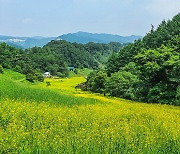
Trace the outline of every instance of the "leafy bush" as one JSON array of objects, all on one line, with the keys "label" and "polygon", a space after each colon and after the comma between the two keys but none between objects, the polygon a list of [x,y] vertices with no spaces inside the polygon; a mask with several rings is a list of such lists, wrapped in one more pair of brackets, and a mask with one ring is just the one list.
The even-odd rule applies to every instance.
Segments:
[{"label": "leafy bush", "polygon": [[3,67],[0,65],[0,72],[1,74],[4,73]]},{"label": "leafy bush", "polygon": [[36,72],[35,75],[37,81],[43,82],[44,81],[44,77],[43,77],[42,73]]},{"label": "leafy bush", "polygon": [[26,76],[26,80],[27,80],[33,83],[34,81],[38,81],[43,82],[44,80],[44,78],[42,74],[43,73],[37,72],[33,73],[28,73]]},{"label": "leafy bush", "polygon": [[66,77],[66,75],[60,72],[57,72],[57,77],[64,78]]},{"label": "leafy bush", "polygon": [[30,82],[34,83],[35,77],[33,74],[26,74],[26,80]]},{"label": "leafy bush", "polygon": [[101,71],[97,71],[91,72],[87,79],[87,82],[86,83],[89,90],[96,92],[104,93],[105,89],[105,87],[107,80],[107,74],[103,71],[99,70]]},{"label": "leafy bush", "polygon": [[74,71],[75,74],[78,74],[78,70],[76,68]]},{"label": "leafy bush", "polygon": [[13,70],[17,72],[22,73],[23,72],[21,66],[18,65],[17,64]]},{"label": "leafy bush", "polygon": [[180,86],[178,86],[176,94],[176,105],[180,105]]},{"label": "leafy bush", "polygon": [[120,71],[118,72],[113,74],[109,79],[107,83],[107,92],[111,93],[110,94],[110,95],[118,97],[122,97],[130,99],[135,99],[136,95],[135,97],[135,90],[134,88],[137,83],[139,83],[139,80],[136,75],[134,75],[129,72],[124,71]]}]

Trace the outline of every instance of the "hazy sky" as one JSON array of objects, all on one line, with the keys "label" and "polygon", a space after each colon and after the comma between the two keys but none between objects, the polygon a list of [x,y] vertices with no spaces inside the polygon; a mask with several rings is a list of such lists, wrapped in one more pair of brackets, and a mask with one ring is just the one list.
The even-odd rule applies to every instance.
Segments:
[{"label": "hazy sky", "polygon": [[58,36],[65,33],[75,32],[79,31],[83,31],[97,33],[107,33],[123,35],[144,35],[150,30],[151,24],[156,26],[164,19],[170,19],[176,14],[180,12],[180,0],[0,0],[0,35],[23,36]]}]

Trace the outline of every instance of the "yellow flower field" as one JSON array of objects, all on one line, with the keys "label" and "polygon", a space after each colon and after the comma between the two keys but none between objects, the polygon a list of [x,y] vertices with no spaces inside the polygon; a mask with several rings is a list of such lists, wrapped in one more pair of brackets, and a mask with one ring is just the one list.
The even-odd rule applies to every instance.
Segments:
[{"label": "yellow flower field", "polygon": [[47,81],[51,82],[51,86],[46,87],[46,80],[43,84],[27,85],[31,88],[47,89],[56,90],[59,94],[63,93],[68,97],[72,97],[89,101],[98,100],[97,103],[87,104],[77,104],[70,106],[62,104],[54,104],[43,101],[41,102],[13,99],[8,98],[1,99],[0,106],[0,153],[81,153],[138,153],[154,153],[180,153],[180,108],[174,106],[139,103],[117,98],[105,97],[99,94],[92,94],[88,92],[83,92],[74,88],[78,84],[86,79],[79,77],[67,79],[48,79]]}]

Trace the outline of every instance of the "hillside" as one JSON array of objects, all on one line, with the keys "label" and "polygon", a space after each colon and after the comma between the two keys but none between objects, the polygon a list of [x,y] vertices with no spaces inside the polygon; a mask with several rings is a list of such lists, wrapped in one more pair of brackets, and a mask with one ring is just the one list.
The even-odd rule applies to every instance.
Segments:
[{"label": "hillside", "polygon": [[81,32],[76,32],[78,33],[74,33],[64,34],[62,35],[57,38],[58,39],[66,40],[66,41],[74,43],[73,42],[84,44],[86,44],[90,42],[99,43],[103,43],[118,42],[124,44],[122,43],[126,43],[135,42],[133,41],[137,40],[141,38],[141,36],[137,36],[133,35],[129,36],[124,36],[108,34],[99,34],[95,33]]},{"label": "hillside", "polygon": [[[88,93],[75,89],[75,86],[86,79],[79,77],[64,79],[48,79],[43,83],[37,83],[33,84],[25,81],[24,75],[10,71],[5,71],[5,73],[0,75],[0,103],[0,153],[72,153],[158,153],[177,153],[180,151],[179,147],[180,131],[180,112],[179,107],[176,107],[164,105],[150,105],[121,99],[117,99],[109,97],[104,97],[101,95]],[[47,80],[51,85],[47,87],[46,84]]]},{"label": "hillside", "polygon": [[40,75],[41,74],[48,71],[53,75],[61,77],[66,77],[69,75],[68,66],[72,66],[76,68],[85,68],[94,69],[103,68],[109,57],[113,52],[117,53],[120,49],[124,47],[125,45],[116,42],[112,42],[108,44],[92,43],[92,42],[84,45],[82,44],[72,43],[65,41],[62,40],[58,41],[51,41],[46,45],[42,47],[35,47],[24,50],[15,48],[10,46],[5,43],[0,43],[0,66],[2,65],[3,68],[10,69],[27,75],[32,80],[34,80],[38,74],[39,78],[41,78]]},{"label": "hillside", "polygon": [[140,40],[134,42],[127,45],[126,47],[122,48],[118,54],[114,54],[110,57],[106,66],[106,70],[102,71],[96,71],[89,76],[85,85],[88,87],[85,89],[97,92],[106,93],[112,96],[114,96],[138,101],[142,101],[150,103],[163,103],[167,104],[180,105],[180,39],[180,14],[178,14],[171,19],[173,20],[162,21],[156,29],[152,26],[151,30]]},{"label": "hillside", "polygon": [[94,43],[89,43],[84,45],[80,44],[67,42],[62,40],[58,41],[52,41],[43,47],[41,48],[33,48],[25,51],[29,56],[30,54],[30,58],[36,67],[44,71],[50,70],[48,71],[52,72],[52,74],[56,75],[56,72],[63,72],[58,69],[64,65],[73,66],[77,68],[85,68],[96,69],[103,66],[107,61],[109,56],[114,52],[118,52],[124,45],[117,43],[102,44]]}]

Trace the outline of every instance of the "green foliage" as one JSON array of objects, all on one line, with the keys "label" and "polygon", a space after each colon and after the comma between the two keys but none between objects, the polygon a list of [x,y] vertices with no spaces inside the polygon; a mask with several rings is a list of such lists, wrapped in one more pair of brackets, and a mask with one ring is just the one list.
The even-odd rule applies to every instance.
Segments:
[{"label": "green foliage", "polygon": [[30,82],[34,83],[34,81],[38,81],[43,82],[44,81],[44,77],[43,77],[42,73],[41,73],[37,71],[35,71],[35,72],[27,74],[26,75],[26,80]]},{"label": "green foliage", "polygon": [[34,83],[35,77],[33,74],[26,74],[26,80],[30,82]]},{"label": "green foliage", "polygon": [[134,44],[129,44],[120,50],[120,51],[117,55],[115,54],[111,56],[113,57],[110,57],[107,63],[107,72],[109,76],[113,73],[118,72],[119,70],[130,62],[132,62],[134,58],[133,58],[140,50],[141,52],[141,48],[143,45],[141,40],[136,40]]},{"label": "green foliage", "polygon": [[180,105],[180,84],[177,89],[176,96],[176,104],[179,105]]},{"label": "green foliage", "polygon": [[71,78],[72,77],[87,77],[93,70],[86,68],[81,69],[77,68],[73,71],[69,71],[69,76],[67,76]]},{"label": "green foliage", "polygon": [[[93,99],[77,98],[76,97],[65,94],[60,93],[58,90],[52,90],[36,86],[35,85],[28,82],[25,82],[25,76],[16,72],[9,71],[5,71],[3,75],[1,76],[0,77],[0,100],[5,99],[18,100],[22,100],[22,102],[26,102],[26,101],[31,102],[33,102],[31,101],[40,103],[44,102],[52,104],[56,104],[68,106],[76,105],[89,104],[93,104],[98,103],[98,101]],[[29,74],[29,79],[35,81],[34,76],[30,75]],[[51,85],[50,81],[48,84],[44,82],[45,86],[50,84]]]},{"label": "green foliage", "polygon": [[151,30],[143,39],[142,41],[144,45],[147,49],[155,49],[161,47],[162,44],[167,45],[176,46],[176,39],[179,38],[179,34],[180,20],[180,13],[173,17],[174,18],[170,21],[171,20],[166,21],[162,21],[162,22],[158,27],[156,30],[152,29]]},{"label": "green foliage", "polygon": [[8,45],[5,43],[0,43],[0,64],[1,64],[3,68],[8,69],[13,69],[15,71],[26,74],[31,73],[32,67],[33,69],[31,61],[27,55],[26,53],[19,49],[17,49],[14,47],[12,47]]},{"label": "green foliage", "polygon": [[[108,89],[104,88],[113,96],[116,96],[130,99],[144,101],[148,102],[163,103],[168,104],[179,105],[179,90],[178,88],[180,84],[180,45],[179,47],[180,39],[180,35],[179,31],[180,23],[180,14],[178,14],[170,21],[163,21],[155,30],[153,24],[150,31],[142,40],[138,40],[133,43],[129,44],[125,47],[117,54],[113,54],[109,59],[106,66],[107,75],[111,78],[109,78],[107,84]],[[93,76],[89,76],[89,77],[93,79]],[[96,74],[93,75],[96,76]],[[91,81],[91,79],[88,80]],[[98,87],[95,88],[98,89]]]},{"label": "green foliage", "polygon": [[123,71],[129,72],[134,75],[139,76],[140,74],[139,66],[134,62],[131,62],[129,63],[122,68]]},{"label": "green foliage", "polygon": [[23,72],[21,66],[18,65],[17,64],[13,70],[17,72],[22,73]]},{"label": "green foliage", "polygon": [[57,72],[57,77],[64,78],[66,77],[65,74],[61,73],[62,72]]},{"label": "green foliage", "polygon": [[46,83],[46,87],[51,86],[51,84],[48,80]]},{"label": "green foliage", "polygon": [[[76,68],[83,68],[96,69],[103,66],[107,61],[109,56],[113,51],[118,52],[124,45],[117,43],[102,44],[100,43],[89,43],[84,45],[82,44],[72,43],[61,40],[59,41],[52,41],[46,45],[42,47],[35,47],[28,49],[24,51],[10,46],[5,43],[0,43],[0,63],[2,67],[7,69],[11,69],[20,73],[27,74],[27,79],[32,81],[33,80],[41,80],[43,79],[36,79],[36,76],[34,73],[37,68],[41,72],[50,72],[54,76],[68,77],[69,75],[68,66],[72,66]],[[31,76],[34,75],[35,77]]]},{"label": "green foliage", "polygon": [[118,59],[118,54],[117,53],[113,53],[109,58],[109,59],[106,65],[106,68],[108,76],[110,76],[112,73],[117,72],[119,72],[117,71],[121,68],[120,67],[119,63],[117,59]]},{"label": "green foliage", "polygon": [[43,82],[44,81],[44,77],[43,77],[42,73],[38,72],[35,73],[36,79],[38,81]]},{"label": "green foliage", "polygon": [[78,74],[78,70],[76,68],[74,71],[75,74]]},{"label": "green foliage", "polygon": [[135,96],[135,92],[136,90],[134,89],[136,85],[136,84],[140,82],[137,76],[134,75],[129,72],[124,71],[120,71],[118,72],[113,74],[108,80],[107,85],[107,89],[106,91],[110,93],[110,95],[118,97],[121,97],[134,100],[136,99]]},{"label": "green foliage", "polygon": [[4,70],[2,66],[0,64],[0,72],[1,74],[4,73]]},{"label": "green foliage", "polygon": [[[33,64],[33,68],[37,68],[41,70],[43,72],[47,72],[45,71],[51,72],[52,75],[57,75],[61,77],[66,77],[69,75],[69,71],[67,69],[68,66],[72,66],[76,68],[85,68],[96,69],[101,65],[105,64],[106,60],[107,62],[107,57],[111,54],[114,49],[116,53],[123,45],[119,43],[102,44],[98,43],[89,43],[85,45],[75,43],[71,43],[64,41],[60,40],[62,41],[52,41],[45,46],[41,48],[34,47],[25,51],[27,55],[27,57],[31,60],[31,64]],[[65,75],[60,75],[63,74]]]},{"label": "green foliage", "polygon": [[180,73],[178,70],[180,70],[180,58],[179,53],[178,53],[173,49],[168,47],[162,46],[161,48],[145,50],[139,53],[135,57],[136,61],[139,66],[139,68],[141,71],[140,78],[145,82],[150,83],[148,89],[149,87],[149,93],[148,91],[147,97],[149,102],[161,102],[166,103],[175,101],[176,92],[177,88],[180,83],[179,79]]},{"label": "green foliage", "polygon": [[147,97],[149,102],[162,103],[168,103],[166,104],[172,103],[172,98],[174,98],[174,92],[172,90],[168,90],[169,86],[168,88],[168,85],[161,82],[157,84],[152,87],[150,87],[148,94],[148,96]]},{"label": "green foliage", "polygon": [[107,81],[107,74],[103,71],[99,70],[101,71],[96,71],[98,72],[95,71],[90,73],[87,79],[87,82],[86,83],[89,90],[96,92],[104,93],[105,89],[105,85]]}]

